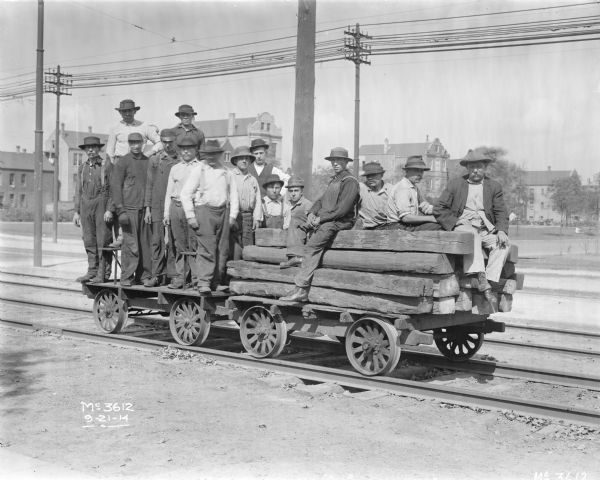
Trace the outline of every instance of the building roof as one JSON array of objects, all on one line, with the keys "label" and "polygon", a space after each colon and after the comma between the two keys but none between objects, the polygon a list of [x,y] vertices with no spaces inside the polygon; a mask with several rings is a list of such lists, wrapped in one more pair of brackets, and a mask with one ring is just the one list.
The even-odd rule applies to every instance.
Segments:
[{"label": "building roof", "polygon": [[[84,132],[65,130],[63,135],[61,135],[64,140],[68,145],[72,149],[79,149],[79,145],[83,144],[83,138],[90,136],[95,136],[100,138],[101,143],[106,144],[108,139],[108,134],[98,133],[93,132],[91,133],[88,131]],[[50,138],[54,139],[54,135]]]},{"label": "building roof", "polygon": [[[218,120],[195,121],[194,124],[198,129],[203,131],[206,137],[224,137],[228,136],[228,129],[229,119],[220,119]],[[235,118],[234,129],[234,135],[242,135],[246,136],[248,133],[248,126],[256,121],[256,117],[247,117],[245,118]]]},{"label": "building roof", "polygon": [[559,171],[546,170],[542,171],[525,171],[524,183],[528,186],[550,186],[554,181],[571,176],[572,172],[567,170]]},{"label": "building roof", "polygon": [[[0,151],[0,169],[7,170],[19,170],[34,171],[34,153],[7,152],[5,151]],[[43,166],[43,171],[53,172],[53,167],[44,159]]]},{"label": "building roof", "polygon": [[423,142],[419,143],[388,144],[388,151],[384,152],[385,146],[384,144],[373,144],[360,146],[359,155],[393,155],[399,157],[406,158],[412,155],[422,155],[426,153],[431,144],[430,142]]}]

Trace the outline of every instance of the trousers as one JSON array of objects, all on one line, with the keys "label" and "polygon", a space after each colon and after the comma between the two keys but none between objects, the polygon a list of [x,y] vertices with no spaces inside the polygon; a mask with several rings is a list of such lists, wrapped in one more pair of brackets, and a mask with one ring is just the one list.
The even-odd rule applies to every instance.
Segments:
[{"label": "trousers", "polygon": [[183,252],[196,251],[196,239],[191,229],[188,224],[183,208],[179,202],[171,201],[169,212],[170,222],[170,237],[171,249],[174,265],[174,273],[173,278],[184,282],[188,281],[188,277],[191,277],[191,283],[197,282],[196,262],[194,256],[186,258]]},{"label": "trousers", "polygon": [[197,281],[198,287],[209,287],[213,289],[225,279],[226,267],[229,251],[229,233],[228,206],[216,207],[203,205],[195,207],[195,213],[199,228],[194,231],[196,242],[196,259]]},{"label": "trousers", "polygon": [[104,215],[105,211],[103,198],[99,197],[91,200],[82,199],[80,215],[83,241],[87,256],[88,264],[88,273],[98,274],[98,269],[102,266],[106,266],[110,268],[112,257],[110,252],[106,252],[102,253],[101,249],[107,246],[111,243],[110,228],[104,221]]},{"label": "trousers", "polygon": [[165,240],[166,229],[162,221],[152,221],[152,229],[151,252],[152,264],[151,271],[152,277],[160,277],[166,275],[172,278],[175,274],[174,258],[171,246],[167,249],[167,246]]},{"label": "trousers", "polygon": [[123,241],[121,249],[121,258],[122,264],[121,279],[129,280],[142,281],[151,278],[152,264],[151,239],[152,234],[151,230],[151,226],[143,221],[144,213],[144,209],[129,209],[125,211],[129,219],[129,225],[121,225],[123,236]]},{"label": "trousers", "polygon": [[[508,245],[503,248],[499,247],[497,241],[497,235],[489,232],[487,229],[483,228],[478,229],[470,225],[459,225],[454,228],[454,231],[461,231],[472,232],[474,239],[474,248],[472,254],[467,254],[463,256],[463,267],[464,273],[470,274],[474,273],[485,272],[488,281],[498,282],[501,276],[501,272],[509,252],[509,247]],[[484,248],[488,255],[488,261],[486,267],[483,252]]]},{"label": "trousers", "polygon": [[254,245],[255,241],[253,226],[253,212],[241,212],[237,215],[235,226],[231,228],[230,239],[230,252],[234,260],[241,260],[244,246]]},{"label": "trousers", "polygon": [[317,228],[309,239],[304,247],[304,252],[302,266],[294,279],[295,285],[302,288],[306,288],[310,287],[315,271],[318,267],[325,249],[330,246],[338,232],[344,230],[350,230],[353,226],[354,222],[333,221],[324,223]]}]

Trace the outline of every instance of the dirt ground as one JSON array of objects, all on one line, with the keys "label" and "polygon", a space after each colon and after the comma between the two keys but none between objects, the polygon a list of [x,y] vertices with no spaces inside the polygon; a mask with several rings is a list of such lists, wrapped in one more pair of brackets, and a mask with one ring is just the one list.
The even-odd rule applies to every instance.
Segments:
[{"label": "dirt ground", "polygon": [[264,370],[242,368],[183,353],[175,349],[152,352],[83,341],[2,327],[0,386],[1,409],[0,462],[3,479],[30,478],[251,479],[381,479],[395,478],[480,479],[600,479],[600,435],[585,428],[557,424],[503,412],[477,410],[375,392],[349,393],[334,385],[302,386],[296,378],[270,374]]}]

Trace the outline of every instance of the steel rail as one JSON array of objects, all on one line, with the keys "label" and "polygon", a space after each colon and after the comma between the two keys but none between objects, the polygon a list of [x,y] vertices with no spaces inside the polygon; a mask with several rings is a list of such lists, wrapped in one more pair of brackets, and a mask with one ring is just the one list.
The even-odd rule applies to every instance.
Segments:
[{"label": "steel rail", "polygon": [[[521,414],[561,420],[600,427],[600,412],[506,396],[485,394],[466,389],[428,384],[413,381],[387,377],[365,377],[355,372],[306,364],[295,364],[289,361],[273,359],[256,359],[247,355],[199,347],[177,345],[178,349],[208,356],[227,362],[246,367],[264,368],[284,374],[289,374],[313,382],[332,382],[348,388],[363,390],[377,389],[404,396],[423,398],[474,408],[482,408],[504,410],[508,409]],[[112,335],[66,328],[56,328],[56,333],[65,336],[153,350],[174,345],[169,342],[147,339],[116,334]],[[0,320],[0,323],[18,328],[35,329],[34,323],[16,320]]]}]

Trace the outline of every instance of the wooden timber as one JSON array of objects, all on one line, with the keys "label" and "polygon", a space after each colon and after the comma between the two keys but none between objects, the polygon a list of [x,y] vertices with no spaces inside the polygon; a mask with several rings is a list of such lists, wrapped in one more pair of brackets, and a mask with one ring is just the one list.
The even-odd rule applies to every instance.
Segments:
[{"label": "wooden timber", "polygon": [[512,306],[513,296],[512,294],[503,293],[499,295],[499,297],[498,308],[500,312],[509,312],[512,310]]},{"label": "wooden timber", "polygon": [[[348,250],[327,250],[323,256],[322,267],[327,268],[372,272],[399,272],[437,274],[449,274],[454,273],[454,261],[452,257],[445,254],[433,253],[411,252],[352,251]],[[262,263],[278,263],[287,259],[285,249],[269,247],[248,246],[242,251],[244,260]]]},{"label": "wooden timber", "polygon": [[[467,232],[425,231],[420,232],[392,231],[346,230],[338,233],[331,247],[335,250],[371,250],[401,252],[424,252],[454,254],[462,255],[473,251],[473,236]],[[275,247],[286,247],[287,232],[279,229],[258,229],[255,233],[256,246]]]},{"label": "wooden timber", "polygon": [[[517,289],[517,279],[512,279],[502,278],[497,282],[489,282],[492,287],[492,291],[500,293],[504,293],[513,294]],[[478,280],[476,276],[461,276],[459,280],[460,288],[463,289],[477,289],[479,284]]]},{"label": "wooden timber", "polygon": [[[425,277],[412,276],[390,273],[374,273],[321,268],[316,270],[312,283],[313,286],[347,290],[355,290],[381,294],[412,297],[432,296],[434,288],[433,276]],[[271,281],[292,284],[299,268],[281,269],[275,265],[244,261],[228,261],[227,268],[228,275],[235,278]],[[444,290],[450,290],[444,283]]]},{"label": "wooden timber", "polygon": [[518,290],[522,290],[524,285],[524,274],[522,273],[516,272],[511,278],[515,280],[516,282],[516,289]]},{"label": "wooden timber", "polygon": [[456,299],[455,309],[458,311],[471,312],[473,306],[472,301],[472,289],[461,289],[459,294]]},{"label": "wooden timber", "polygon": [[502,270],[501,274],[501,278],[510,278],[514,276],[516,272],[515,265],[515,263],[507,262],[506,262]]},{"label": "wooden timber", "polygon": [[[350,291],[332,289],[317,287],[311,287],[309,294],[309,301],[313,303],[330,305],[340,307],[355,308],[387,314],[415,314],[432,312],[432,297],[405,297],[373,294],[367,293],[363,294]],[[235,294],[278,298],[291,292],[293,287],[287,283],[247,280],[231,280],[230,285],[230,291]]]},{"label": "wooden timber", "polygon": [[441,298],[435,298],[433,302],[433,306],[432,313],[435,314],[454,314],[456,310],[456,301],[455,297],[445,297]]}]

